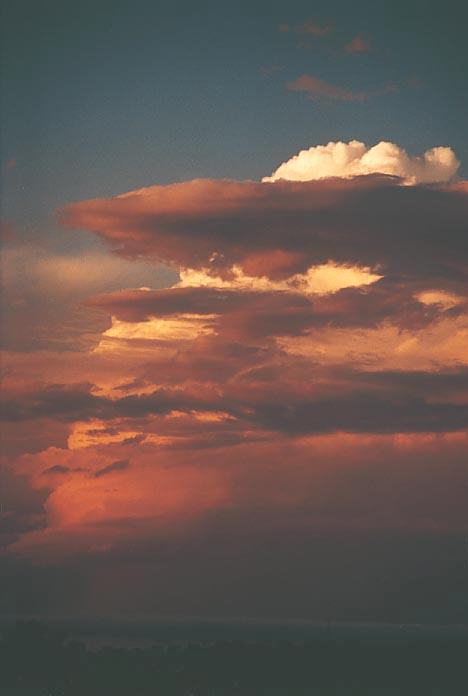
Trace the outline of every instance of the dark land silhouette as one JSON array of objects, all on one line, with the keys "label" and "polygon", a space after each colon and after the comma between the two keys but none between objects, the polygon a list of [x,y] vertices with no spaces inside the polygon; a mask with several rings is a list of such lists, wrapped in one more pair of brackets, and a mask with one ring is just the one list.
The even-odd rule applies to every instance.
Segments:
[{"label": "dark land silhouette", "polygon": [[91,651],[83,641],[74,639],[66,630],[35,621],[23,621],[2,629],[0,644],[0,695],[5,696],[120,696],[271,696],[464,696],[468,691],[468,640],[467,636],[419,638],[414,636],[374,640],[366,636],[344,639],[327,630],[322,637],[296,640],[290,637],[258,640],[243,639],[176,643],[159,643],[143,648],[125,648],[109,645]]}]

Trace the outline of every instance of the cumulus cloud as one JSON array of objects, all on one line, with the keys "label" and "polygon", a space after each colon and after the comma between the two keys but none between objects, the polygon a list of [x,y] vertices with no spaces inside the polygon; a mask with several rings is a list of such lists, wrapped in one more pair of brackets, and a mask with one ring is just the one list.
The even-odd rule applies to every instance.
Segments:
[{"label": "cumulus cloud", "polygon": [[455,176],[460,164],[451,148],[447,147],[435,147],[428,150],[421,156],[409,156],[404,149],[393,143],[382,141],[371,148],[359,141],[353,140],[348,143],[340,142],[330,142],[326,145],[313,146],[307,150],[303,150],[279,166],[270,177],[264,177],[264,182],[281,180],[306,181],[331,177],[350,177],[377,173],[400,177],[407,184],[448,182]]},{"label": "cumulus cloud", "polygon": [[[69,228],[94,231],[119,255],[105,265],[97,258],[87,270],[69,259],[40,266],[48,299],[65,290],[106,321],[98,346],[86,353],[9,353],[5,360],[5,430],[16,443],[8,454],[8,470],[22,476],[40,501],[41,518],[35,522],[10,519],[18,537],[8,536],[9,551],[43,561],[86,554],[90,569],[99,557],[125,558],[126,551],[154,559],[160,577],[164,547],[175,558],[187,558],[174,550],[173,541],[198,550],[218,535],[232,563],[234,545],[260,535],[285,573],[289,573],[291,548],[310,548],[311,534],[327,545],[332,530],[348,535],[378,530],[458,533],[466,524],[465,470],[468,412],[467,298],[468,254],[466,231],[468,192],[466,182],[447,183],[453,152],[437,149],[418,159],[387,143],[370,148],[354,141],[312,149],[295,180],[256,181],[200,180],[145,188],[118,196],[72,203],[61,214]],[[201,564],[188,562],[173,584],[186,596],[186,580]],[[155,260],[172,266],[162,289]],[[301,602],[310,596],[310,580],[316,576],[316,563],[304,583]],[[244,554],[235,567],[252,576]],[[445,170],[437,184],[428,184],[438,167]],[[277,554],[279,534],[284,534],[286,553]],[[214,575],[202,569],[203,586]],[[232,538],[227,544],[225,531],[231,524]],[[344,575],[329,571],[327,581]]]}]

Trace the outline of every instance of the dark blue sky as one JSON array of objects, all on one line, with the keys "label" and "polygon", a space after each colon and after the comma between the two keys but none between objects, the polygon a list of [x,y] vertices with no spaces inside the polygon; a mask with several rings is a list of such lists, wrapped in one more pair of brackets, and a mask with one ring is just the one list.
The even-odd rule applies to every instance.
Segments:
[{"label": "dark blue sky", "polygon": [[[371,145],[383,138],[398,143],[414,154],[436,145],[452,145],[462,162],[461,174],[468,172],[466,67],[468,59],[463,2],[318,2],[164,3],[121,0],[73,3],[48,1],[11,3],[3,11],[2,146],[3,167],[10,158],[17,162],[3,177],[4,217],[22,226],[43,225],[53,210],[67,201],[122,192],[136,187],[198,177],[260,178],[300,149],[332,140],[360,139]],[[286,83],[305,73],[348,90],[373,92],[393,83],[398,90],[362,101],[309,100],[304,93],[287,91]],[[334,27],[324,38],[279,31],[279,24],[298,25],[308,20]],[[342,47],[359,33],[367,36],[373,48],[369,53],[348,55]]]}]

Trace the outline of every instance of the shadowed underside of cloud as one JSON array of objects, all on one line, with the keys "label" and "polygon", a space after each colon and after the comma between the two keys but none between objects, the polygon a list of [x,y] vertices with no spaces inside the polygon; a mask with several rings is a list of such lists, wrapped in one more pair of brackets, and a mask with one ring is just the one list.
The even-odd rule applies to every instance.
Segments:
[{"label": "shadowed underside of cloud", "polygon": [[132,258],[150,257],[172,265],[206,270],[213,274],[229,274],[235,264],[251,276],[285,277],[304,272],[312,266],[333,261],[341,265],[364,266],[395,276],[425,279],[427,284],[445,280],[465,279],[468,268],[468,243],[467,238],[468,194],[458,187],[401,186],[397,178],[373,175],[346,179],[335,178],[300,182],[279,181],[267,183],[203,180],[144,189],[110,199],[98,199],[70,205],[62,211],[62,220],[69,227],[93,230],[119,253]]},{"label": "shadowed underside of cloud", "polygon": [[[187,384],[183,386],[165,387],[150,392],[111,398],[94,394],[92,385],[75,388],[63,384],[39,387],[5,401],[4,419],[13,422],[49,418],[67,421],[115,421],[118,427],[135,419],[136,434],[150,434],[153,423],[145,423],[146,418],[186,413],[203,420],[204,414],[222,414],[229,419],[229,428],[253,432],[316,433],[344,431],[353,432],[444,432],[462,430],[468,422],[468,404],[458,396],[468,390],[468,372],[464,368],[443,373],[405,372],[361,372],[347,368],[327,370],[316,368],[291,371],[284,365],[269,373],[276,378],[273,386],[268,381],[268,372],[264,375],[259,371],[222,384]],[[297,380],[307,375],[308,380],[302,384]]]},{"label": "shadowed underside of cloud", "polygon": [[456,317],[466,311],[466,303],[462,297],[441,294],[432,296],[419,292],[416,284],[409,287],[402,283],[382,279],[365,286],[347,287],[325,294],[303,294],[301,287],[282,290],[230,288],[197,286],[177,287],[162,290],[134,289],[99,295],[88,299],[87,305],[104,309],[117,318],[130,322],[142,322],[158,316],[189,315],[207,316],[214,321],[226,321],[230,318],[262,319],[273,313],[276,318],[270,333],[258,331],[257,336],[290,334],[287,325],[288,317],[298,322],[299,330],[313,327],[328,326],[350,326],[371,327],[389,319],[402,328],[417,328],[445,316]]}]

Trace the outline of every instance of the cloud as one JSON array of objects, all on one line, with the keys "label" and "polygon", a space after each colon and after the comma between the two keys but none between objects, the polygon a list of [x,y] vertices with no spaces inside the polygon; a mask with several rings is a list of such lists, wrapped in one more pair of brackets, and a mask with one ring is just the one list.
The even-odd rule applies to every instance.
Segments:
[{"label": "cloud", "polygon": [[363,53],[367,53],[372,50],[372,46],[370,40],[363,35],[359,34],[354,37],[351,41],[344,46],[345,52],[350,54]]},{"label": "cloud", "polygon": [[43,471],[43,474],[66,474],[70,472],[70,468],[65,466],[57,464],[59,465],[54,465],[50,467],[49,467]]},{"label": "cloud", "polygon": [[[258,289],[252,284],[251,288],[198,286],[178,287],[160,291],[131,290],[101,295],[89,299],[88,304],[108,311],[118,321],[129,323],[149,323],[148,327],[142,327],[145,336],[150,336],[151,320],[157,319],[156,332],[161,335],[162,318],[177,316],[191,322],[197,317],[208,317],[204,328],[213,332],[223,331],[227,335],[232,335],[233,329],[242,325],[251,329],[243,338],[302,333],[308,328],[353,326],[364,327],[376,326],[387,320],[402,328],[420,328],[446,316],[455,317],[465,311],[464,301],[454,296],[449,304],[438,301],[440,296],[422,292],[422,300],[415,297],[412,290],[384,280],[377,282],[379,276],[374,276],[373,282],[361,284],[358,280],[355,286],[334,289],[325,294],[304,292],[304,286],[272,282],[270,290],[268,283],[260,281]],[[176,327],[168,322],[168,327],[175,331]],[[131,328],[127,328],[127,336],[131,335]]]},{"label": "cloud", "polygon": [[322,80],[312,75],[305,74],[286,84],[288,90],[293,91],[306,92],[309,99],[327,99],[345,101],[364,101],[371,97],[385,94],[396,91],[396,85],[388,85],[381,89],[370,91],[354,91],[337,86]]},{"label": "cloud", "polygon": [[[10,242],[16,239],[18,235],[18,232],[14,225],[4,220],[0,220],[0,239],[4,242]],[[4,272],[4,268],[2,267],[2,272]],[[2,266],[4,266],[3,262]]]},{"label": "cloud", "polygon": [[18,471],[41,471],[45,463],[52,458],[75,471],[58,478],[46,501],[47,527],[22,534],[19,540],[10,545],[9,553],[40,559],[41,563],[79,557],[122,558],[126,548],[143,555],[163,559],[166,543],[180,557],[179,549],[212,541],[217,536],[243,546],[252,535],[262,535],[267,541],[282,538],[310,540],[338,533],[366,534],[370,531],[442,533],[460,534],[464,528],[466,502],[464,496],[466,434],[380,435],[363,435],[344,434],[272,439],[262,442],[243,442],[217,448],[208,461],[206,450],[169,451],[147,446],[141,447],[132,468],[123,468],[115,482],[85,473],[108,460],[114,454],[94,447],[77,451],[56,450],[23,457],[14,463]]},{"label": "cloud", "polygon": [[407,184],[446,182],[451,180],[456,174],[460,164],[451,148],[447,147],[435,147],[428,150],[421,156],[410,157],[404,149],[392,143],[382,141],[370,148],[361,142],[353,140],[348,143],[340,142],[330,142],[326,145],[313,146],[307,150],[303,150],[279,166],[270,177],[265,177],[262,181],[275,181],[280,179],[296,181],[306,181],[331,177],[350,177],[377,173],[400,177]]},{"label": "cloud", "polygon": [[323,37],[329,35],[333,30],[332,24],[322,25],[312,20],[309,20],[297,25],[281,24],[278,29],[282,32],[287,32],[318,37]]},{"label": "cloud", "polygon": [[[259,608],[272,579],[277,585],[267,612],[302,610],[309,600],[320,560],[329,559],[331,538],[338,538],[337,564],[324,570],[317,588],[319,607],[332,582],[341,602],[349,590],[350,567],[357,587],[370,566],[360,562],[377,550],[394,571],[389,586],[408,571],[393,543],[396,538],[413,539],[406,552],[411,560],[426,538],[428,567],[433,568],[435,540],[445,539],[441,556],[451,553],[466,526],[465,470],[468,416],[467,183],[450,181],[448,169],[457,170],[451,149],[415,159],[388,143],[370,148],[355,142],[311,149],[299,171],[304,180],[247,181],[201,180],[145,188],[118,196],[72,203],[61,214],[67,227],[95,232],[117,255],[94,254],[82,266],[74,258],[36,258],[34,273],[28,276],[33,250],[9,265],[10,285],[33,276],[42,301],[52,304],[65,295],[100,317],[104,328],[91,350],[66,354],[59,349],[4,353],[4,426],[10,443],[0,463],[8,473],[8,532],[0,537],[4,548],[0,560],[36,568],[71,566],[77,579],[88,573],[86,605],[93,614],[102,610],[101,593],[111,612],[122,606],[113,575],[132,608],[154,606],[161,611],[236,606]],[[342,572],[343,554],[349,553],[350,540],[363,554]],[[292,581],[298,584],[290,605],[276,601]],[[164,288],[155,260],[170,265]],[[19,490],[25,505],[20,514],[10,514]],[[252,598],[252,568],[262,576]],[[378,534],[378,545],[365,545],[370,534]],[[323,555],[308,553],[319,544]],[[209,587],[206,598],[200,598],[200,588]],[[372,614],[367,595],[361,601]]]},{"label": "cloud", "polygon": [[[181,269],[179,286],[186,287],[207,287],[257,291],[280,291],[299,292],[303,294],[324,294],[348,287],[357,287],[367,285],[379,280],[382,276],[371,272],[369,268],[357,266],[344,266],[331,262],[321,265],[310,267],[306,273],[293,275],[283,279],[272,279],[265,275],[250,276],[243,272],[242,268],[235,266],[230,270],[229,276],[224,278],[207,272],[190,269]],[[275,270],[285,260],[285,255],[278,251],[276,255],[265,258],[263,272],[268,273]]]},{"label": "cloud", "polygon": [[101,478],[99,477],[105,476],[116,471],[122,471],[128,468],[130,465],[128,458],[123,460],[118,460],[102,468],[97,470],[94,475],[97,478]]},{"label": "cloud", "polygon": [[92,293],[109,290],[137,283],[143,285],[151,281],[153,285],[162,285],[176,278],[175,274],[166,268],[155,269],[152,265],[143,262],[136,264],[98,250],[69,253],[59,252],[37,244],[23,243],[11,244],[0,251],[0,282],[3,295],[1,345],[8,349],[26,351],[54,349],[74,351],[87,349],[95,345],[101,333],[106,327],[103,317],[83,305],[82,300]]},{"label": "cloud", "polygon": [[[458,399],[458,389],[463,393],[468,387],[468,372],[463,368],[432,374],[407,372],[397,376],[390,372],[370,373],[343,367],[339,370],[299,365],[291,370],[284,359],[277,366],[276,385],[272,388],[262,379],[252,377],[236,380],[168,386],[144,393],[120,397],[94,396],[91,388],[78,390],[64,385],[46,385],[10,399],[6,396],[5,420],[25,422],[32,419],[45,418],[75,422],[92,422],[98,419],[113,424],[124,433],[123,440],[152,434],[156,422],[158,435],[170,435],[173,431],[170,422],[168,431],[163,420],[172,414],[183,413],[202,420],[208,430],[215,414],[225,414],[222,419],[247,431],[288,433],[359,432],[444,432],[462,430],[468,420],[468,404]],[[252,312],[247,330],[242,325],[233,334],[239,340],[258,335],[255,322],[261,326],[260,333],[274,332],[274,310]],[[301,331],[301,314],[298,329],[296,314],[279,318],[286,325],[281,331],[294,334]],[[235,317],[220,330],[227,335]],[[102,432],[104,444],[114,440]],[[243,370],[251,366],[247,355]],[[214,420],[216,430],[220,419],[217,415]]]},{"label": "cloud", "polygon": [[[440,289],[458,278],[461,282],[468,270],[468,249],[465,235],[468,204],[466,190],[460,187],[401,186],[402,180],[395,177],[398,172],[408,180],[445,178],[457,171],[452,150],[431,150],[421,161],[406,159],[396,146],[379,145],[366,152],[365,145],[328,145],[299,158],[313,164],[297,175],[316,178],[305,181],[277,180],[269,184],[249,181],[203,180],[146,188],[113,198],[85,201],[67,206],[61,213],[62,222],[69,227],[94,231],[122,256],[138,259],[144,257],[182,268],[203,270],[213,275],[229,277],[237,265],[246,275],[284,278],[306,273],[311,268],[332,262],[338,266],[365,267],[378,274],[417,279]],[[370,171],[387,168],[393,176],[377,174],[350,177],[354,169]],[[317,156],[329,169],[317,165]],[[319,178],[335,174],[345,178]],[[272,178],[283,176],[279,168]]]}]

